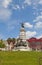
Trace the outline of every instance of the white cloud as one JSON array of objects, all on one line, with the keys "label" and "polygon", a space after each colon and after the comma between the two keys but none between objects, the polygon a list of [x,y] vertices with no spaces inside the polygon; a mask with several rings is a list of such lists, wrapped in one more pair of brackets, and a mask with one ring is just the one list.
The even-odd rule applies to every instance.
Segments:
[{"label": "white cloud", "polygon": [[20,9],[20,6],[18,5],[12,5],[12,8],[15,10]]},{"label": "white cloud", "polygon": [[23,2],[29,5],[31,5],[31,0],[26,0]]},{"label": "white cloud", "polygon": [[42,28],[42,22],[38,22],[35,24],[35,28]]},{"label": "white cloud", "polygon": [[24,9],[24,5],[22,5],[22,9]]},{"label": "white cloud", "polygon": [[3,0],[2,4],[3,6],[3,7],[7,8],[11,1],[12,3],[12,0],[11,0]]},{"label": "white cloud", "polygon": [[29,5],[33,4],[33,5],[37,6],[35,5],[42,4],[42,0],[26,0],[23,2]]},{"label": "white cloud", "polygon": [[42,15],[38,16],[37,16],[35,20],[32,22],[35,22],[35,28],[42,28]]},{"label": "white cloud", "polygon": [[8,9],[1,8],[0,11],[0,19],[5,20],[9,19],[9,18],[11,15],[11,11]]},{"label": "white cloud", "polygon": [[24,26],[27,28],[32,28],[33,26],[33,25],[27,22],[23,24],[25,25]]},{"label": "white cloud", "polygon": [[39,4],[41,4],[42,6],[42,0],[39,0]]},{"label": "white cloud", "polygon": [[37,33],[36,31],[27,31],[26,34],[26,38],[28,39],[35,36]]},{"label": "white cloud", "polygon": [[40,9],[39,4],[41,5],[42,3],[40,0],[35,0],[32,4],[33,9],[38,10],[38,6],[40,10],[41,8],[42,10],[42,6]]},{"label": "white cloud", "polygon": [[21,8],[19,6],[19,5],[16,5],[17,9]]},{"label": "white cloud", "polygon": [[[9,19],[9,17],[11,16],[12,13],[11,10],[7,8],[7,7],[9,3],[7,4],[6,5],[5,4],[3,5],[3,3],[5,3],[5,1],[8,1],[9,2],[10,0],[2,0],[2,1],[0,1],[1,4],[0,4],[0,19],[5,20]],[[5,6],[4,5],[5,5]]]},{"label": "white cloud", "polygon": [[42,15],[38,16],[37,16],[35,20],[34,21],[34,22],[38,22],[42,20]]},{"label": "white cloud", "polygon": [[41,6],[42,4],[42,0],[24,0],[24,3],[22,4],[26,4],[33,7],[33,9],[36,9],[37,11],[39,3]]}]

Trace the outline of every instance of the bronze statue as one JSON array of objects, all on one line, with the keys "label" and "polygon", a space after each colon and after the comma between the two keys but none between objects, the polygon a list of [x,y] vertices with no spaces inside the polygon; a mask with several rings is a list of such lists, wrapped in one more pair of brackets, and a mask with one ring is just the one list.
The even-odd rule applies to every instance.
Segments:
[{"label": "bronze statue", "polygon": [[23,23],[21,25],[24,29],[24,23]]}]

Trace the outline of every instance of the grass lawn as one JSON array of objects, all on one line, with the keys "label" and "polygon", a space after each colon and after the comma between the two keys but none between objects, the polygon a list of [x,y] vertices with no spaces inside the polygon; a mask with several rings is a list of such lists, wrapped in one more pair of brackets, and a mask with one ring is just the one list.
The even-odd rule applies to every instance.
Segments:
[{"label": "grass lawn", "polygon": [[[42,57],[42,52],[30,52],[24,51],[26,52],[21,51],[17,51],[11,52],[13,51],[0,51],[0,65],[38,65],[42,65]],[[41,56],[40,63],[41,64],[39,64],[39,56],[40,58]]]}]

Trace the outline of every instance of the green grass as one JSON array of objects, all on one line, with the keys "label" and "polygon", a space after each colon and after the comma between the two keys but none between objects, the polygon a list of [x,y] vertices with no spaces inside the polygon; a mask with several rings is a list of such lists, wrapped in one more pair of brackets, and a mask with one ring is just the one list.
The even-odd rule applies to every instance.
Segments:
[{"label": "green grass", "polygon": [[[39,65],[39,57],[42,57],[42,52],[29,52],[25,51],[27,52],[17,51],[13,52],[11,51],[3,52],[5,51],[0,51],[0,65]],[[42,65],[42,58],[40,62],[41,64]]]}]

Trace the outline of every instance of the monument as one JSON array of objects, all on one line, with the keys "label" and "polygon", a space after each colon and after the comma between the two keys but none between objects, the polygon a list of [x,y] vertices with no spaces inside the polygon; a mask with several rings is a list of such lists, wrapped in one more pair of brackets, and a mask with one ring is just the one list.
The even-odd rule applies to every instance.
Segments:
[{"label": "monument", "polygon": [[21,26],[19,38],[24,42],[26,41],[26,33],[23,22],[21,25]]},{"label": "monument", "polygon": [[26,39],[26,33],[24,25],[24,23],[22,23],[21,26],[19,37],[17,40],[16,44],[15,47],[16,45],[15,49],[22,51],[30,51],[29,44]]}]

